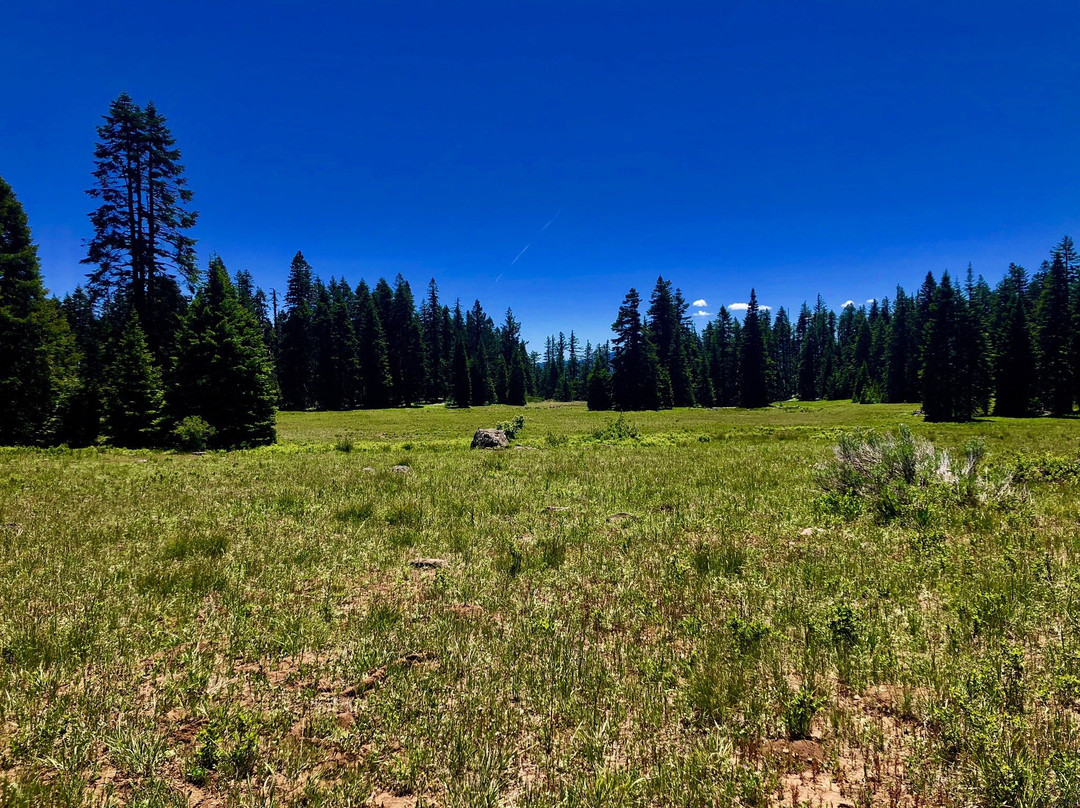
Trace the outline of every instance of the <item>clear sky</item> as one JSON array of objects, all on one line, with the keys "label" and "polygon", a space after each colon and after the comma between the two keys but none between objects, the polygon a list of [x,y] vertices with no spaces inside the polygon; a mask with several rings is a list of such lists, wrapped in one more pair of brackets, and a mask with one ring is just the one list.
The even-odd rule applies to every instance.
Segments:
[{"label": "clear sky", "polygon": [[535,350],[548,332],[573,329],[592,340],[605,339],[626,290],[635,285],[645,298],[660,273],[708,310],[745,300],[752,285],[764,305],[796,307],[821,292],[832,307],[916,287],[927,270],[963,272],[969,261],[994,284],[1012,260],[1034,269],[1063,233],[1080,236],[1080,4],[1073,2],[597,2],[204,2],[38,2],[9,3],[0,14],[0,47],[5,67],[0,118],[0,170],[27,208],[50,290],[61,294],[82,280],[94,130],[111,99],[123,91],[157,104],[177,138],[196,198],[200,260],[217,250],[232,271],[248,268],[263,287],[282,289],[290,257],[300,248],[322,278],[343,275],[352,282],[403,273],[419,296],[433,275],[445,301],[479,299],[498,322],[511,305]]}]

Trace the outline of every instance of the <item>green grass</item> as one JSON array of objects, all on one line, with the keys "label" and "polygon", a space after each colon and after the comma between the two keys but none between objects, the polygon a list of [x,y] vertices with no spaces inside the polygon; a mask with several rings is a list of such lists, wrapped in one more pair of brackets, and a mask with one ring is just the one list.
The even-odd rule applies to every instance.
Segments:
[{"label": "green grass", "polygon": [[[1080,698],[1080,535],[1076,421],[987,419],[970,425],[924,425],[911,406],[812,403],[759,410],[689,410],[616,416],[547,403],[528,406],[517,443],[533,450],[469,451],[472,431],[522,413],[511,407],[280,414],[278,446],[236,453],[0,450],[0,805],[336,805],[786,805],[833,796],[856,805],[1066,805],[1080,800],[1077,708]],[[895,430],[899,424],[954,451],[975,436],[984,440],[990,468],[1024,470],[1022,497],[976,505],[931,498],[897,514],[825,497],[814,480],[842,430]],[[444,558],[446,568],[416,569],[417,558]]]}]

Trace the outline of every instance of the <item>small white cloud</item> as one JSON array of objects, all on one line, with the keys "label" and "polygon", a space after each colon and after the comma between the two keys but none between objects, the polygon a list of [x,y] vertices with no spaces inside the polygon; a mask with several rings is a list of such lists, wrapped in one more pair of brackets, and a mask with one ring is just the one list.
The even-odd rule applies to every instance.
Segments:
[{"label": "small white cloud", "polygon": [[[749,309],[749,304],[745,303],[733,303],[728,306],[729,311],[745,311]],[[771,310],[770,306],[759,304],[758,309],[765,311]]]},{"label": "small white cloud", "polygon": [[876,302],[876,299],[873,298],[865,300],[866,304],[872,304]]},{"label": "small white cloud", "polygon": [[698,308],[703,308],[708,305],[705,299],[698,299],[693,302],[691,306]]},{"label": "small white cloud", "polygon": [[842,308],[846,308],[849,306],[854,306],[854,301],[852,300],[848,300],[843,304]]},{"label": "small white cloud", "polygon": [[710,312],[700,309],[695,313],[695,316],[704,317],[712,316]]}]

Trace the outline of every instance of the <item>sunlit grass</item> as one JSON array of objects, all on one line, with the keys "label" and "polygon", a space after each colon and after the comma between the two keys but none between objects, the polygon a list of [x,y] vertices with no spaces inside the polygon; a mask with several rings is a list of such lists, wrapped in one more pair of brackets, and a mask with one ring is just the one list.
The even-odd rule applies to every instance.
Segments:
[{"label": "sunlit grass", "polygon": [[[759,410],[686,410],[616,417],[574,405],[531,405],[515,450],[470,452],[472,431],[522,413],[511,407],[280,414],[278,445],[252,451],[198,455],[115,451],[0,451],[0,780],[0,805],[185,804],[194,794],[210,805],[354,805],[395,796],[408,804],[631,805],[790,804],[834,788],[852,803],[895,804],[1059,804],[1080,788],[1074,707],[1080,696],[1080,644],[1074,628],[1080,591],[1076,477],[1026,483],[1026,499],[1006,507],[934,505],[922,521],[847,515],[824,503],[814,475],[843,430],[909,428],[952,450],[979,436],[991,467],[1012,468],[1016,455],[1077,457],[1075,421],[990,419],[970,425],[924,425],[912,406],[817,403]],[[446,568],[414,568],[419,558],[442,558]]]}]

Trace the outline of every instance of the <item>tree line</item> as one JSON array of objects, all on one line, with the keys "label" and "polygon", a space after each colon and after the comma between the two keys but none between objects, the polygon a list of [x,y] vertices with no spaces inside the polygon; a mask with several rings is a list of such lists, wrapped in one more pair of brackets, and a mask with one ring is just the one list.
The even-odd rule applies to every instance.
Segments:
[{"label": "tree line", "polygon": [[60,300],[47,295],[25,213],[11,188],[0,178],[0,413],[0,444],[89,445],[102,439],[126,447],[172,445],[225,448],[273,442],[276,408],[340,410],[440,402],[462,407],[495,403],[523,405],[529,397],[587,401],[590,408],[628,410],[691,406],[759,407],[787,398],[919,403],[930,420],[967,420],[980,413],[1014,416],[1071,414],[1080,398],[1080,259],[1070,238],[1063,238],[1034,275],[1014,263],[994,289],[969,269],[962,285],[930,273],[914,296],[897,287],[894,297],[831,311],[819,296],[812,307],[804,304],[793,322],[787,310],[760,307],[753,289],[741,320],[725,308],[698,333],[682,292],[660,277],[647,303],[631,288],[618,311],[610,343],[582,345],[573,331],[546,339],[543,353],[528,350],[512,310],[497,324],[477,300],[470,308],[443,303],[433,278],[418,305],[405,278],[352,285],[341,278],[320,279],[300,252],[292,259],[284,299],[258,288],[246,270],[231,275],[220,257],[212,254],[204,271],[197,267],[191,230],[197,220],[179,151],[160,111],[121,94],[104,115],[95,148],[86,283]]},{"label": "tree line", "polygon": [[858,307],[848,302],[837,315],[819,296],[812,308],[804,302],[793,324],[787,310],[760,307],[753,289],[741,323],[724,306],[700,334],[694,328],[682,293],[661,276],[642,315],[640,293],[630,289],[613,324],[613,351],[596,352],[584,383],[590,408],[634,410],[684,406],[760,407],[780,400],[850,399],[858,403],[919,402],[928,421],[966,421],[980,414],[1020,417],[1042,414],[1069,415],[1080,401],[1080,257],[1071,238],[1064,236],[1033,276],[1014,263],[994,289],[969,266],[963,284],[957,284],[946,271],[938,279],[930,272],[914,296],[897,286],[894,299],[873,300]]}]

